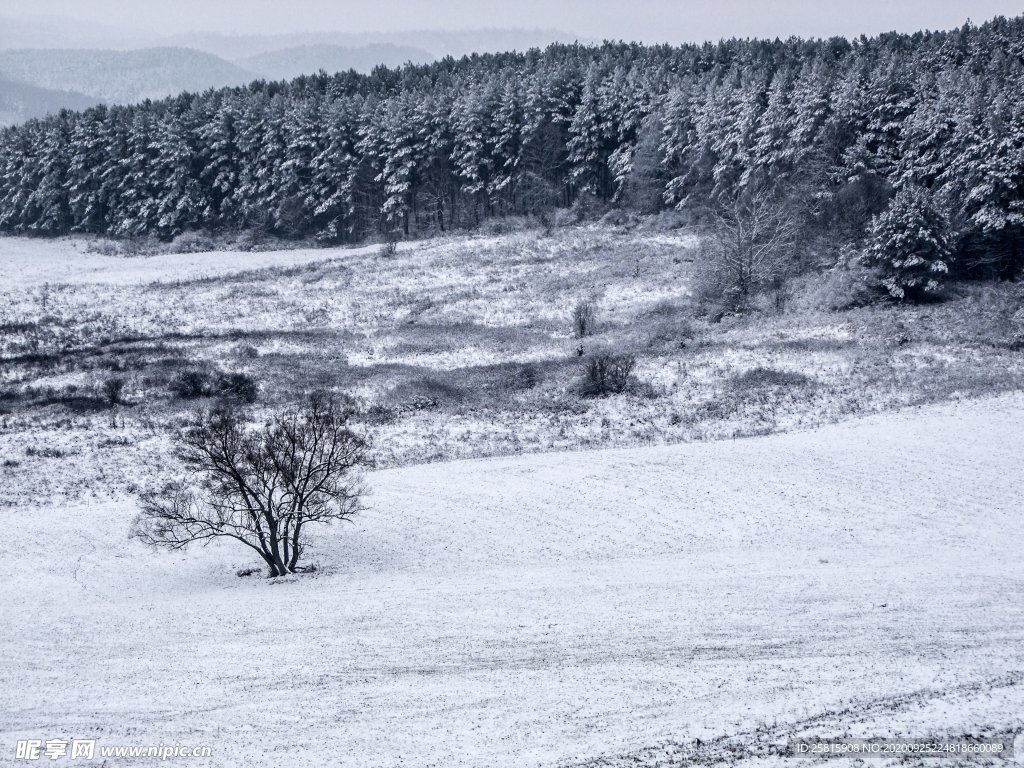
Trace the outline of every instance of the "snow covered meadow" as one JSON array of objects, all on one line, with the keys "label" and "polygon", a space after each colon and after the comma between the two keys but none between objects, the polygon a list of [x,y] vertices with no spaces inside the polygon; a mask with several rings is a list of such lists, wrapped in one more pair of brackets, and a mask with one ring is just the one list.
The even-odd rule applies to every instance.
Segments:
[{"label": "snow covered meadow", "polygon": [[[124,456],[166,454],[165,431],[205,402],[180,398],[172,390],[183,373],[246,375],[258,388],[257,409],[293,401],[297,393],[318,387],[348,392],[360,400],[381,466],[509,454],[728,438],[802,428],[904,406],[1017,390],[1024,374],[1024,326],[1020,290],[1014,284],[968,286],[946,303],[903,308],[829,309],[837,274],[803,288],[786,309],[717,318],[694,316],[691,278],[701,242],[683,230],[623,231],[604,226],[479,237],[457,237],[404,244],[394,258],[383,258],[377,247],[162,255],[128,258],[91,253],[83,241],[0,239],[0,411],[0,436],[16,454],[32,449],[78,452],[102,468],[74,479],[90,491],[134,481]],[[635,386],[610,398],[580,397],[581,357],[605,349],[635,358]],[[582,339],[574,338],[570,314],[580,300],[592,301],[597,313],[596,332]],[[111,378],[123,382],[125,405],[110,410],[102,401],[102,384]],[[18,471],[44,479],[52,469],[46,461],[24,460]],[[129,442],[132,451],[96,450],[96,441]]]},{"label": "snow covered meadow", "polygon": [[[827,284],[805,286],[786,311],[709,319],[692,313],[691,264],[701,242],[685,232],[584,228],[414,242],[387,259],[376,248],[118,257],[89,252],[82,241],[0,240],[0,510],[10,535],[0,599],[6,625],[0,639],[0,739],[95,738],[100,744],[210,744],[214,758],[179,762],[217,766],[659,766],[681,761],[776,764],[790,736],[973,736],[1012,733],[1024,728],[1024,534],[1019,523],[1024,413],[1017,288],[967,285],[942,304],[831,310]],[[311,544],[316,572],[271,580],[235,574],[256,564],[240,548],[219,543],[169,555],[127,539],[137,491],[173,465],[169,433],[211,398],[183,399],[172,386],[182,371],[243,373],[257,383],[256,416],[314,386],[348,391],[360,402],[358,428],[372,436],[379,468],[369,474],[369,509],[349,523],[317,531]],[[579,344],[636,355],[636,387],[595,400],[579,396]],[[596,335],[574,339],[569,314],[580,298],[594,301],[599,323]],[[123,402],[104,403],[103,383],[123,379]]]},{"label": "snow covered meadow", "polygon": [[676,764],[671,756],[777,765],[773,751],[793,736],[960,736],[1013,732],[1024,726],[1024,572],[1019,507],[1024,399],[1012,396],[918,409],[794,434],[700,444],[514,457],[385,470],[374,474],[372,507],[353,524],[323,531],[314,544],[320,574],[270,581],[233,575],[250,561],[236,547],[217,545],[175,555],[153,554],[123,535],[132,504],[125,497],[6,511],[12,548],[0,592],[7,620],[0,647],[2,740],[45,737],[95,738],[101,743],[212,744],[214,766],[648,766]]}]

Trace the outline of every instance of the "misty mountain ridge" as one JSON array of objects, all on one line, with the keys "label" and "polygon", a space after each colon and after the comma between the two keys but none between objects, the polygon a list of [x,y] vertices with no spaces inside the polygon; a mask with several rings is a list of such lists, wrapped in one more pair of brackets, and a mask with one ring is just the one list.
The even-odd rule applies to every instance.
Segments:
[{"label": "misty mountain ridge", "polygon": [[260,79],[286,80],[323,70],[330,73],[352,70],[367,74],[379,65],[396,68],[408,63],[427,64],[447,56],[460,57],[470,54],[547,47],[550,43],[575,41],[574,36],[558,30],[532,29],[427,30],[386,33],[307,32],[270,35],[231,35],[201,32],[160,38],[94,24],[42,18],[21,20],[0,15],[0,124],[12,124],[66,109],[81,109],[98,103],[127,104],[215,88],[244,85]]},{"label": "misty mountain ridge", "polygon": [[259,77],[255,74],[209,53],[192,49],[164,47],[125,51],[78,49],[33,49],[0,51],[0,73],[9,79],[48,89],[69,90],[93,96],[106,103],[129,103],[166,97],[185,91],[202,91],[209,88],[243,84]]},{"label": "misty mountain ridge", "polygon": [[17,123],[34,118],[41,118],[64,109],[79,110],[88,108],[97,104],[99,100],[93,97],[79,93],[41,88],[0,77],[0,127]]},{"label": "misty mountain ridge", "polygon": [[560,42],[596,42],[559,29],[488,28],[449,30],[440,29],[379,32],[313,31],[261,34],[236,34],[202,31],[164,35],[104,25],[85,20],[47,17],[16,17],[0,13],[0,50],[25,49],[98,49],[127,51],[158,47],[192,48],[234,61],[282,50],[315,46],[338,46],[346,48],[361,48],[373,45],[390,45],[427,51],[434,58],[466,55],[476,52],[521,51]]},{"label": "misty mountain ridge", "polygon": [[209,32],[193,33],[173,36],[165,39],[164,43],[200,49],[233,61],[287,49],[327,46],[355,49],[378,45],[405,47],[425,51],[437,59],[449,56],[459,57],[477,52],[524,51],[533,48],[543,48],[553,43],[565,43],[577,41],[578,36],[556,29],[471,29],[467,30],[415,30],[392,32],[351,33],[330,31],[289,33],[270,35],[233,35]]},{"label": "misty mountain ridge", "polygon": [[321,44],[280,49],[237,60],[237,64],[268,79],[292,79],[301,75],[315,73],[321,70],[331,73],[353,69],[361,73],[368,73],[378,66],[399,67],[407,63],[430,63],[436,59],[431,53],[421,48],[389,44],[373,44],[357,47]]}]

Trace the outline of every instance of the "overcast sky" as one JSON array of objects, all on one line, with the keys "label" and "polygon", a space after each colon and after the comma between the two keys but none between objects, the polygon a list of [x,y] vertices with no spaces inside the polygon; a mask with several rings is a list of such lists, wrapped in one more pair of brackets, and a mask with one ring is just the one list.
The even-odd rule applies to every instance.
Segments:
[{"label": "overcast sky", "polygon": [[956,27],[969,17],[978,23],[999,14],[1014,16],[1024,13],[1024,0],[240,0],[0,0],[0,14],[11,16],[53,16],[86,20],[158,34],[198,30],[227,32],[264,33],[313,30],[357,32],[492,27],[556,28],[582,37],[675,42],[712,40],[733,36],[816,36],[870,34],[891,30],[907,31]]}]

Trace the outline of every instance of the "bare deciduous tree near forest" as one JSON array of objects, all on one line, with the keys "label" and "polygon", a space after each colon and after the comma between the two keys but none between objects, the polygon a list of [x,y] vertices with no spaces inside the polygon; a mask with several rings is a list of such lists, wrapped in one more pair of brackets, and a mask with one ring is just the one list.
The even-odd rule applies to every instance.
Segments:
[{"label": "bare deciduous tree near forest", "polygon": [[742,306],[758,290],[782,277],[783,265],[791,259],[799,229],[797,220],[785,204],[776,199],[767,187],[755,187],[739,195],[716,213],[713,226],[715,232],[711,268],[724,298],[730,299],[731,303]]},{"label": "bare deciduous tree near forest", "polygon": [[141,510],[133,526],[132,535],[145,543],[174,550],[219,538],[235,539],[256,552],[267,565],[271,577],[296,572],[305,548],[305,536],[310,525],[348,519],[361,509],[360,500],[364,492],[359,469],[369,465],[368,442],[349,428],[352,408],[345,402],[319,392],[306,398],[299,406],[279,412],[259,429],[249,429],[240,412],[232,408],[220,408],[200,414],[194,424],[179,434],[178,458],[191,481],[179,478],[141,495]]}]

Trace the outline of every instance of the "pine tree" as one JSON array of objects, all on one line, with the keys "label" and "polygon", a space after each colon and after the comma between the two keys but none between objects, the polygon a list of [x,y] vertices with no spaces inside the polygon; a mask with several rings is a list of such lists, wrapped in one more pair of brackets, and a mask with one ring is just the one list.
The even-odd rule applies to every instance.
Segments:
[{"label": "pine tree", "polygon": [[543,212],[572,204],[582,190],[624,207],[703,206],[766,183],[808,203],[819,231],[833,241],[861,242],[872,216],[884,210],[895,187],[925,186],[951,218],[960,263],[1013,278],[1021,270],[1021,107],[1024,19],[999,20],[946,32],[846,40],[732,40],[699,46],[553,45],[546,50],[448,59],[429,65],[313,76],[46,118],[0,131],[0,231],[51,234],[81,231],[128,237],[155,235],[170,238],[186,230],[251,228],[336,242],[361,238],[392,226],[419,232],[476,224],[486,216]]},{"label": "pine tree", "polygon": [[195,139],[184,116],[177,116],[161,126],[154,139],[155,158],[152,163],[157,184],[153,193],[156,219],[154,230],[162,238],[169,239],[187,230],[198,228],[203,223],[203,213],[207,208],[207,202],[198,178],[196,159]]},{"label": "pine tree", "polygon": [[891,201],[887,211],[873,219],[865,259],[867,265],[877,268],[881,276],[881,284],[893,298],[900,300],[917,300],[938,292],[950,268],[951,249],[948,240],[948,222],[935,206],[925,190],[909,185],[902,188]]},{"label": "pine tree", "polygon": [[1024,267],[1024,102],[1020,97],[1024,75],[1018,74],[1007,82],[1006,90],[994,96],[989,120],[982,137],[969,152],[972,161],[964,165],[967,181],[963,207],[970,223],[980,237],[980,246],[970,255],[974,267],[991,268],[1003,279],[1015,280]]}]

